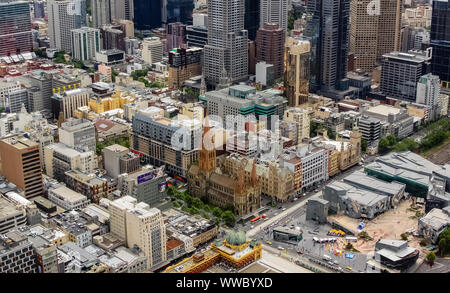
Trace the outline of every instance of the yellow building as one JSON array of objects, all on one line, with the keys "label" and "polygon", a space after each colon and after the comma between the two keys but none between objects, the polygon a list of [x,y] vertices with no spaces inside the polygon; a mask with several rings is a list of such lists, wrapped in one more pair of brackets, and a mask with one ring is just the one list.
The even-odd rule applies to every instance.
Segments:
[{"label": "yellow building", "polygon": [[165,271],[165,273],[200,273],[206,270],[212,266],[220,262],[224,262],[237,269],[242,268],[260,259],[262,255],[262,244],[255,240],[247,240],[244,231],[230,231],[224,240],[218,240],[210,244],[210,248],[202,253],[197,253],[175,265],[168,267]]},{"label": "yellow building", "polygon": [[116,109],[123,109],[125,104],[132,103],[135,99],[135,95],[129,95],[123,94],[120,90],[116,90],[110,97],[102,98],[91,98],[88,104],[89,109],[94,112],[99,114],[108,111]]}]

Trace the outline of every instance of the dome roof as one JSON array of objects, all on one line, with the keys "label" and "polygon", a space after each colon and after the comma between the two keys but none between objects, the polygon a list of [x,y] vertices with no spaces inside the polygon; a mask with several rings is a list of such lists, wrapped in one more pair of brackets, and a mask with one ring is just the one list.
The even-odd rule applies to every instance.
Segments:
[{"label": "dome roof", "polygon": [[246,237],[245,232],[241,231],[232,231],[226,234],[226,240],[228,244],[237,246],[245,243],[246,241]]}]

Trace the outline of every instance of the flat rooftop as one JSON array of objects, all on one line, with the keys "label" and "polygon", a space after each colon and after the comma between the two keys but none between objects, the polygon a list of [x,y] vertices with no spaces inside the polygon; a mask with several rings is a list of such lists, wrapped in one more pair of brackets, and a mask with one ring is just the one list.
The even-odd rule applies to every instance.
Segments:
[{"label": "flat rooftop", "polygon": [[384,105],[376,105],[378,106],[371,107],[367,110],[365,111],[368,113],[372,113],[380,115],[387,116],[390,114],[398,115],[401,111],[401,109],[400,108],[396,108],[392,106]]},{"label": "flat rooftop", "polygon": [[38,144],[25,137],[21,136],[12,136],[14,137],[10,137],[2,139],[1,141],[19,150],[27,149],[31,147],[35,147],[39,145]]},{"label": "flat rooftop", "polygon": [[88,198],[87,197],[64,186],[62,186],[55,189],[51,189],[52,192],[57,195],[62,199],[69,202],[74,203],[78,201],[86,200]]},{"label": "flat rooftop", "polygon": [[23,211],[17,208],[18,205],[16,205],[11,201],[0,195],[0,218],[1,220],[12,217],[12,216],[16,215],[23,214]]}]

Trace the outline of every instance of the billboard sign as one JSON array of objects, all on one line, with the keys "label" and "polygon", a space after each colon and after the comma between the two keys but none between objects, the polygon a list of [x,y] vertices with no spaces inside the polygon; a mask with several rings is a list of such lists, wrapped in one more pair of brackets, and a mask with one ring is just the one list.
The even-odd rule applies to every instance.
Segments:
[{"label": "billboard sign", "polygon": [[149,172],[138,176],[137,179],[137,183],[139,184],[144,183],[151,180],[154,176],[154,172],[152,171],[153,172]]}]

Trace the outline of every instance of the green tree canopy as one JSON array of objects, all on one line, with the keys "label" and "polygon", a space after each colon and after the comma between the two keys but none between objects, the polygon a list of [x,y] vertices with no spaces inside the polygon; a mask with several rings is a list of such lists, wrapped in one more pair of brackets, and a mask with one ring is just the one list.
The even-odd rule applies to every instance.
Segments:
[{"label": "green tree canopy", "polygon": [[235,222],[235,217],[233,212],[229,210],[227,210],[223,212],[222,217],[223,221],[228,225],[233,226]]}]

